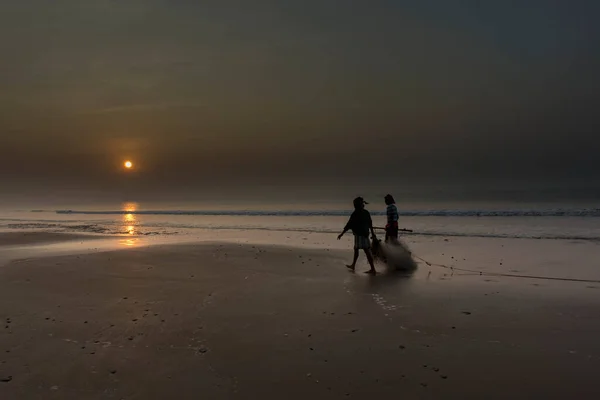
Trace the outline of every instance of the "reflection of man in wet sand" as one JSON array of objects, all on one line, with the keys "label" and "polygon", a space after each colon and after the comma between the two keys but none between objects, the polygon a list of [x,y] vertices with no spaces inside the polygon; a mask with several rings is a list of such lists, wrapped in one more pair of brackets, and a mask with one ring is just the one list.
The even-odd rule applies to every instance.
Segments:
[{"label": "reflection of man in wet sand", "polygon": [[352,230],[355,239],[354,242],[354,255],[352,264],[347,266],[349,268],[354,270],[359,254],[359,250],[362,249],[365,253],[371,269],[365,273],[375,274],[376,272],[374,265],[373,258],[370,248],[369,231],[370,231],[373,238],[376,238],[370,214],[364,207],[366,203],[362,197],[356,197],[353,202],[355,210],[351,215],[349,220],[344,228],[342,233],[338,236],[338,241],[348,230]]}]

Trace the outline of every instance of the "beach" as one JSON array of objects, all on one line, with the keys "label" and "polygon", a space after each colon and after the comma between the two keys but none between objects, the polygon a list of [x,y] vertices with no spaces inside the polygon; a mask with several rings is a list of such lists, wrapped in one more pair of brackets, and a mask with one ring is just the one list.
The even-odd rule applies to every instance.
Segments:
[{"label": "beach", "polygon": [[600,1],[475,2],[459,1],[80,1],[0,1],[0,347],[0,400],[404,399],[600,399],[600,89]]},{"label": "beach", "polygon": [[[483,238],[416,238],[408,240],[411,249],[436,267],[421,262],[413,274],[391,272],[378,265],[379,276],[365,276],[366,262],[362,257],[355,274],[343,267],[350,257],[349,243],[313,234],[295,238],[300,245],[270,244],[266,239],[203,241],[194,243],[156,242],[145,245],[120,246],[123,237],[87,238],[56,234],[12,232],[0,235],[0,253],[20,247],[0,268],[0,399],[22,399],[307,398],[531,398],[597,398],[600,394],[596,379],[600,364],[600,282],[592,259],[599,246],[593,242]],[[539,278],[523,278],[491,275],[502,272]],[[58,241],[65,248],[34,246]],[[28,245],[37,250],[26,257],[21,256]],[[447,269],[440,265],[472,270],[480,273]],[[589,267],[576,269],[573,264],[587,262]]]}]

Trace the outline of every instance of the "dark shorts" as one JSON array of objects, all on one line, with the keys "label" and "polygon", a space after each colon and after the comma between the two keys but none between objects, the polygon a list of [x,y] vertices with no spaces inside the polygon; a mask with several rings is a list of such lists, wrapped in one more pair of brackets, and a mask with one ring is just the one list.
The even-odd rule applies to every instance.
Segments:
[{"label": "dark shorts", "polygon": [[354,236],[354,249],[370,249],[371,246],[369,238],[365,236]]},{"label": "dark shorts", "polygon": [[386,238],[398,238],[399,230],[398,225],[397,223],[394,223],[386,225]]}]

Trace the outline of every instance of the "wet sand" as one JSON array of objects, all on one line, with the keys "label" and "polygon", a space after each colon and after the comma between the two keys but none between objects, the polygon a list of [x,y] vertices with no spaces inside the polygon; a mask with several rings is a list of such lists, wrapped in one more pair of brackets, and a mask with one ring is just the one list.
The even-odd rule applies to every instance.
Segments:
[{"label": "wet sand", "polygon": [[[224,243],[220,244],[168,245],[13,261],[0,269],[0,399],[67,399],[328,398],[474,398],[598,398],[597,373],[600,369],[600,284],[529,280],[456,273],[420,264],[416,274],[383,273],[373,278],[363,274],[364,259],[355,274],[346,271],[349,251]],[[478,269],[480,264],[466,260],[460,265]],[[423,254],[428,247],[425,241],[416,245]],[[462,242],[455,254],[469,248]]]},{"label": "wet sand", "polygon": [[0,246],[14,246],[31,245],[44,244],[57,243],[76,240],[82,241],[85,240],[92,240],[98,237],[95,236],[78,234],[46,232],[0,232]]}]

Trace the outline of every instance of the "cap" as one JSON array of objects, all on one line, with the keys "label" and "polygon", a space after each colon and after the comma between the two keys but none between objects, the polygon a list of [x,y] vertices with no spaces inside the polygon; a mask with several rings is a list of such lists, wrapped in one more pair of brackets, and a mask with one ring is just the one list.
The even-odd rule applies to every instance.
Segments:
[{"label": "cap", "polygon": [[365,201],[362,197],[356,197],[353,202],[355,205],[358,204],[369,204],[369,203]]}]

